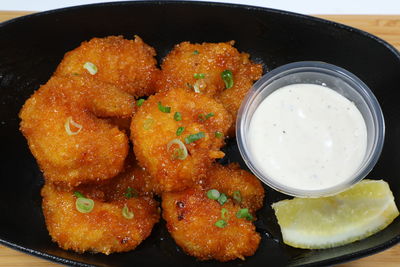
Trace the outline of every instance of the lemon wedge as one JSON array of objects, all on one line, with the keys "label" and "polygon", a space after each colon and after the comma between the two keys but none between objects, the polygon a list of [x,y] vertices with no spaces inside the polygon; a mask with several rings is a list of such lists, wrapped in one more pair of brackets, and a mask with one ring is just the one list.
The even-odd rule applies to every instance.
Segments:
[{"label": "lemon wedge", "polygon": [[281,229],[284,242],[288,245],[299,248],[316,249],[329,248],[347,244],[367,237],[372,235],[388,226],[399,214],[393,195],[387,183],[382,180],[363,180],[348,190],[333,196],[321,198],[296,198],[289,200],[285,200],[272,204]]}]

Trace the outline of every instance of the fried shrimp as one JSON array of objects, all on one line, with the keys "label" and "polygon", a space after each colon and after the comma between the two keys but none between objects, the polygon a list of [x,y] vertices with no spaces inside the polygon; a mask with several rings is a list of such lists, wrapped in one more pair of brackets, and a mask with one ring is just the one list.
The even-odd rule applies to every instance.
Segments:
[{"label": "fried shrimp", "polygon": [[154,57],[156,53],[154,49],[143,42],[141,38],[136,35],[134,40],[129,40],[125,39],[121,36],[110,36],[103,38],[94,38],[87,42],[83,42],[79,47],[67,53],[55,72],[55,75],[71,75],[69,74],[92,76],[101,81],[114,84],[120,87],[125,91],[137,97],[147,95],[154,93],[154,80],[157,75],[158,70],[156,66],[157,63]]},{"label": "fried shrimp", "polygon": [[[243,99],[255,80],[260,79],[262,72],[262,66],[251,62],[247,53],[240,53],[237,49],[233,47],[234,41],[224,43],[214,43],[192,44],[188,42],[184,42],[179,44],[164,58],[160,77],[157,81],[157,91],[161,91],[179,87],[211,96],[215,97],[221,101],[226,109],[232,114],[234,120],[236,120],[237,113]],[[234,124],[229,132],[230,136],[234,136]]]},{"label": "fried shrimp", "polygon": [[125,197],[152,196],[154,195],[154,182],[152,176],[143,168],[139,166],[132,152],[129,153],[125,163],[124,171],[115,177],[102,181],[93,182],[79,185],[76,189],[84,194],[84,195],[108,202],[118,200]]},{"label": "fried shrimp", "polygon": [[50,182],[61,182],[73,186],[85,182],[110,178],[118,174],[122,169],[129,147],[127,135],[106,120],[98,117],[129,117],[134,111],[134,101],[133,97],[110,84],[100,82],[89,77],[53,77],[27,100],[19,114],[21,119],[20,129],[27,139],[31,151],[44,173],[45,178]]},{"label": "fried shrimp", "polygon": [[232,163],[226,166],[218,164],[213,164],[213,167],[209,169],[206,181],[202,187],[208,190],[212,189],[216,189],[230,197],[243,208],[248,208],[250,211],[255,212],[263,206],[264,193],[264,189],[260,181],[252,174],[239,168],[241,167],[236,163]]},{"label": "fried shrimp", "polygon": [[224,143],[224,136],[232,121],[231,115],[224,109],[222,105],[213,99],[203,95],[177,88],[151,96],[142,105],[132,118],[131,131],[131,138],[133,142],[135,154],[139,162],[153,177],[158,192],[173,191],[178,191],[190,186],[197,180],[204,176],[214,159],[223,157],[224,153],[219,150]]},{"label": "fried shrimp", "polygon": [[207,196],[207,191],[192,188],[184,191],[171,193],[163,193],[162,198],[163,217],[167,222],[167,228],[173,237],[176,243],[188,254],[196,257],[201,260],[206,260],[215,259],[221,261],[226,261],[233,260],[237,258],[244,260],[245,256],[250,256],[254,254],[258,247],[260,242],[260,236],[256,231],[249,214],[242,216],[243,210],[231,200],[229,199],[222,205],[216,200],[209,199]]},{"label": "fried shrimp", "polygon": [[89,200],[87,196],[81,197],[76,197],[82,192],[68,190],[64,191],[57,188],[51,184],[46,184],[42,190],[43,201],[42,206],[46,222],[47,228],[53,240],[63,249],[76,251],[81,253],[87,251],[108,254],[115,252],[122,252],[131,250],[137,247],[143,240],[149,236],[154,225],[159,219],[159,215],[157,202],[150,197],[142,197],[122,198],[109,202],[105,202],[94,198]]}]

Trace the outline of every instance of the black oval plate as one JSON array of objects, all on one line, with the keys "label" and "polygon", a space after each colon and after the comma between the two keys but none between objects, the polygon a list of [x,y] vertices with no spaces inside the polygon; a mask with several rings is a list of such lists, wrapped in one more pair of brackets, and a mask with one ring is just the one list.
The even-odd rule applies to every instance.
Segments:
[{"label": "black oval plate", "polygon": [[[335,23],[307,16],[276,10],[238,5],[192,2],[160,2],[152,1],[99,4],[63,9],[30,15],[0,24],[0,139],[2,151],[0,155],[0,243],[57,262],[73,266],[143,266],[164,265],[187,266],[196,265],[213,266],[217,264],[229,266],[248,266],[265,265],[276,266],[289,265],[298,266],[329,265],[351,260],[380,251],[400,242],[400,218],[396,219],[389,227],[370,238],[341,247],[324,250],[305,250],[292,248],[283,244],[278,225],[269,204],[288,197],[267,188],[265,207],[258,214],[257,228],[263,238],[257,253],[243,261],[238,260],[222,264],[212,261],[200,262],[184,254],[176,245],[165,229],[164,222],[158,223],[150,237],[132,252],[109,255],[92,254],[88,253],[79,254],[59,249],[51,240],[46,229],[41,209],[40,189],[43,183],[42,176],[25,140],[18,129],[18,113],[23,103],[39,86],[47,81],[66,51],[73,49],[83,41],[95,37],[103,37],[109,35],[122,35],[131,39],[135,33],[158,51],[158,59],[163,58],[173,46],[181,41],[202,42],[216,42],[236,40],[236,47],[251,54],[254,60],[264,64],[264,69],[269,70],[286,63],[304,60],[323,61],[341,66],[357,75],[372,89],[382,106],[387,125],[385,145],[381,158],[368,177],[388,180],[399,205],[400,195],[400,166],[398,162],[400,149],[400,110],[397,105],[400,94],[398,83],[400,76],[400,57],[398,52],[385,42],[367,33]],[[225,149],[228,155],[225,161],[241,161],[234,139]]]}]

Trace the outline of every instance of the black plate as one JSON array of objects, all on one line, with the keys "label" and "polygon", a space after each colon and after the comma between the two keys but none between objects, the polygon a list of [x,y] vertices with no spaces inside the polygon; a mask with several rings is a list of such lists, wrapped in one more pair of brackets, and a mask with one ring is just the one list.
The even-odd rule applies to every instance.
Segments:
[{"label": "black plate", "polygon": [[[386,121],[386,132],[385,145],[380,160],[368,177],[384,179],[389,183],[400,207],[400,166],[398,162],[400,149],[400,119],[399,98],[400,54],[385,42],[367,33],[335,23],[311,17],[270,9],[233,5],[192,2],[156,2],[152,1],[101,4],[62,9],[18,18],[0,25],[0,133],[1,137],[0,170],[0,240],[2,244],[57,262],[75,266],[152,266],[157,264],[181,266],[198,265],[216,265],[215,261],[199,262],[181,252],[167,232],[163,221],[154,228],[151,237],[144,241],[135,251],[107,256],[90,254],[79,254],[59,249],[51,240],[46,230],[41,209],[40,189],[43,183],[42,176],[25,140],[18,129],[19,120],[17,114],[25,100],[42,84],[46,82],[66,52],[78,46],[83,40],[110,35],[123,35],[130,38],[136,33],[157,50],[159,60],[177,43],[188,40],[194,42],[215,42],[235,40],[238,50],[250,52],[254,61],[264,63],[265,71],[293,61],[310,60],[323,61],[341,66],[357,75],[372,89],[382,106]],[[400,218],[396,219],[389,227],[370,238],[341,247],[324,250],[310,250],[294,249],[283,244],[276,220],[270,207],[271,203],[288,197],[266,187],[266,205],[258,214],[257,227],[263,238],[257,253],[244,261],[237,260],[220,265],[246,266],[267,265],[273,266],[290,265],[329,265],[351,260],[378,252],[398,243],[400,239]],[[228,156],[226,160],[234,161],[241,160],[234,139],[227,147]]]}]

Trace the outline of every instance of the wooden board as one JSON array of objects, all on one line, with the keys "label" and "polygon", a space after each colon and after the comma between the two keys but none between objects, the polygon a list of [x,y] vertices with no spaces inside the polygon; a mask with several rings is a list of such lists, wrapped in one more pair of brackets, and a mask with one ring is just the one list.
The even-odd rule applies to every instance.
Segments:
[{"label": "wooden board", "polygon": [[[383,16],[369,15],[324,15],[319,17],[331,20],[358,28],[371,33],[385,40],[400,50],[400,15]],[[10,249],[4,246],[0,245],[0,267],[17,266],[44,267],[55,267],[60,265],[29,255]],[[400,244],[385,251],[368,257],[340,265],[340,267],[374,267],[379,266],[392,267],[396,267],[400,266]],[[32,12],[4,12],[0,11],[0,22],[30,13]]]}]

